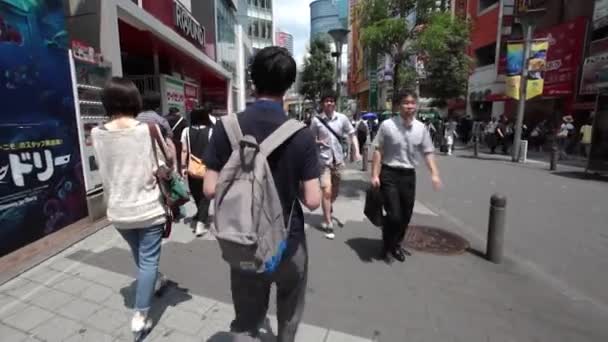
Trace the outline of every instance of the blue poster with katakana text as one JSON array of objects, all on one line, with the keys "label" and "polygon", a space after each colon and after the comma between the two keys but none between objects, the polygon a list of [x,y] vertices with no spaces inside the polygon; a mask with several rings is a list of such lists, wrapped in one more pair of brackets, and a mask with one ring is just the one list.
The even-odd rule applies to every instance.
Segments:
[{"label": "blue poster with katakana text", "polygon": [[87,214],[84,184],[68,54],[68,39],[61,0],[0,0],[0,256],[4,255],[81,219]]}]

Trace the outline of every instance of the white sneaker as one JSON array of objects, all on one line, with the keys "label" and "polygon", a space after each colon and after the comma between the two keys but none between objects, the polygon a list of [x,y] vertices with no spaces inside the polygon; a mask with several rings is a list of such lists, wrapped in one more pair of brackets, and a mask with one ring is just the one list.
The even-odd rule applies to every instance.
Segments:
[{"label": "white sneaker", "polygon": [[152,328],[152,320],[148,318],[140,312],[136,312],[132,318],[131,327],[132,332],[135,336],[135,340],[138,341],[142,340],[145,336]]},{"label": "white sneaker", "polygon": [[197,222],[195,230],[195,234],[197,237],[201,237],[208,233],[209,230],[207,226],[201,222]]},{"label": "white sneaker", "polygon": [[333,229],[333,225],[332,223],[328,224],[324,222],[321,225],[322,231],[323,229],[326,233],[325,236],[326,238],[331,240],[335,239],[335,235]]}]

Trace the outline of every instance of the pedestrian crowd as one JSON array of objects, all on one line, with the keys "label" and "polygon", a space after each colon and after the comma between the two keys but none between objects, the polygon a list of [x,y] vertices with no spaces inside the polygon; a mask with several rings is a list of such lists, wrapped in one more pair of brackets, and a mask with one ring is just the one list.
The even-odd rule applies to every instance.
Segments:
[{"label": "pedestrian crowd", "polygon": [[[156,292],[164,286],[166,279],[158,271],[163,239],[169,237],[172,223],[184,217],[182,206],[192,197],[198,209],[192,220],[195,236],[213,234],[219,243],[222,257],[230,267],[230,285],[235,313],[230,329],[234,335],[256,338],[267,314],[271,285],[277,288],[278,341],[289,342],[294,341],[304,308],[308,275],[308,253],[303,206],[310,210],[322,207],[323,221],[320,227],[328,239],[335,239],[333,206],[339,193],[341,176],[350,155],[352,161],[360,161],[362,148],[370,137],[373,157],[369,192],[375,193],[382,200],[374,204],[386,213],[377,224],[382,226],[383,248],[378,252],[388,264],[396,260],[403,262],[409,254],[402,245],[414,208],[416,188],[416,169],[421,159],[426,163],[434,189],[440,190],[442,183],[434,157],[435,146],[429,126],[416,119],[417,95],[404,90],[395,100],[400,113],[372,127],[359,116],[352,123],[345,114],[336,112],[337,95],[330,91],[321,95],[321,113],[309,116],[307,125],[287,118],[281,99],[296,79],[296,64],[286,49],[270,46],[257,52],[251,66],[251,75],[256,91],[256,101],[241,113],[214,118],[212,106],[206,104],[193,110],[187,120],[176,108],[164,117],[159,115],[160,97],[148,95],[142,97],[134,84],[125,78],[112,78],[103,89],[102,102],[110,120],[92,131],[92,139],[107,201],[107,217],[128,244],[137,270],[134,312],[130,326],[137,341],[144,340],[152,328],[152,321],[148,315]],[[214,205],[213,223],[209,214],[212,201]],[[455,135],[456,124],[447,130]]]}]

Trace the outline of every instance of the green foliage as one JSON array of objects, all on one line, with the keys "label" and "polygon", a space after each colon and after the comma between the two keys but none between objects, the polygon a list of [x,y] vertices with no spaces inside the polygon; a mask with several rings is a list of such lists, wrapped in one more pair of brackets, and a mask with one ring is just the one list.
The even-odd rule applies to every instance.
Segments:
[{"label": "green foliage", "polygon": [[[357,6],[357,16],[361,24],[361,43],[372,54],[389,54],[394,62],[393,90],[404,88],[415,89],[417,77],[415,67],[406,62],[413,56],[422,57],[425,61],[428,86],[432,96],[445,103],[450,98],[462,96],[466,91],[470,65],[470,61],[466,53],[466,47],[469,42],[470,25],[459,18],[453,18],[447,10],[448,1],[424,0],[361,0]],[[412,21],[411,14],[415,12],[415,22],[408,22],[408,18]]]},{"label": "green foliage", "polygon": [[465,21],[458,18],[454,18],[448,13],[435,13],[429,18],[429,22],[419,36],[417,43],[417,49],[424,58],[427,75],[427,88],[439,103],[445,104],[448,99],[462,96],[466,90],[471,62],[466,53],[466,47],[469,41],[470,25]]},{"label": "green foliage", "polygon": [[306,100],[310,100],[314,102],[318,101],[322,92],[333,87],[334,83],[334,79],[335,65],[330,55],[331,50],[328,44],[321,39],[317,39],[311,42],[309,49],[309,55],[305,61],[304,68],[301,74],[301,83],[299,92]]}]

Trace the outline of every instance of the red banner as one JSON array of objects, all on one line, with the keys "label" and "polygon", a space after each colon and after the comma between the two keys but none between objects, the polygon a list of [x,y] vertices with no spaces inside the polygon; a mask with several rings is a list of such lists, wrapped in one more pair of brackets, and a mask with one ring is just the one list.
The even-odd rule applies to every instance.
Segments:
[{"label": "red banner", "polygon": [[[574,94],[577,73],[583,61],[584,45],[587,26],[587,18],[581,16],[571,21],[558,25],[546,30],[539,30],[534,34],[534,38],[538,39],[545,38],[549,40],[550,46],[547,55],[547,62],[545,76],[544,96],[560,96]],[[504,74],[506,63],[506,54],[500,56],[499,69],[499,73]]]}]

